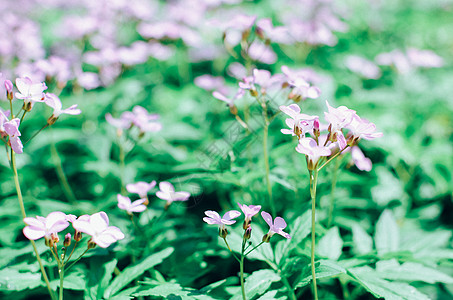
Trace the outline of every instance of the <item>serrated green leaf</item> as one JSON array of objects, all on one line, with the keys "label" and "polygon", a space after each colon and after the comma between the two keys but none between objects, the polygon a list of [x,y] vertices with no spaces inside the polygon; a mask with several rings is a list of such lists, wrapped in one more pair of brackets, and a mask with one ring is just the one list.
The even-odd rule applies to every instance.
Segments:
[{"label": "serrated green leaf", "polygon": [[355,223],[352,227],[353,240],[354,246],[354,252],[360,255],[368,254],[368,253],[372,252],[373,248],[373,241],[371,237],[360,225],[356,224]]},{"label": "serrated green leaf", "polygon": [[41,280],[41,273],[21,272],[17,270],[9,268],[4,268],[6,269],[0,270],[0,291],[21,291],[27,289],[34,289],[44,284]]},{"label": "serrated green leaf", "polygon": [[367,266],[359,267],[358,268],[348,269],[348,273],[361,285],[368,291],[378,298],[383,298],[387,300],[429,300],[430,298],[424,294],[420,292],[414,287],[406,283],[394,282],[389,281],[378,277],[378,275],[375,270]]},{"label": "serrated green leaf", "polygon": [[104,293],[104,297],[108,299],[127,285],[132,281],[141,275],[147,270],[161,263],[162,261],[173,253],[174,249],[170,247],[163,250],[154,254],[139,262],[136,265],[125,268],[111,283],[106,289]]},{"label": "serrated green leaf", "polygon": [[406,262],[401,265],[394,259],[387,261],[380,261],[376,263],[376,272],[380,278],[392,280],[405,281],[421,281],[433,284],[439,282],[449,284],[453,283],[453,278],[450,276],[441,272],[418,263],[410,262]]},{"label": "serrated green leaf", "polygon": [[[345,269],[336,263],[328,260],[322,260],[315,263],[315,268],[316,278],[318,279],[332,277],[342,274],[346,273]],[[301,278],[296,285],[296,288],[306,286],[312,281],[313,277],[311,273],[311,267],[307,266],[303,271],[300,277]]]},{"label": "serrated green leaf", "polygon": [[343,241],[340,236],[338,227],[331,227],[327,232],[319,241],[317,249],[319,255],[332,260],[338,260],[342,253]]},{"label": "serrated green leaf", "polygon": [[376,230],[374,238],[377,251],[380,256],[390,252],[396,252],[399,248],[399,229],[393,214],[390,210],[384,210],[377,222],[376,226]]},{"label": "serrated green leaf", "polygon": [[[281,280],[280,276],[272,270],[268,269],[263,270],[255,271],[245,279],[245,291],[247,299],[251,299],[257,295],[261,295],[265,293],[272,283]],[[238,300],[242,299],[242,294],[234,296],[231,300]]]}]

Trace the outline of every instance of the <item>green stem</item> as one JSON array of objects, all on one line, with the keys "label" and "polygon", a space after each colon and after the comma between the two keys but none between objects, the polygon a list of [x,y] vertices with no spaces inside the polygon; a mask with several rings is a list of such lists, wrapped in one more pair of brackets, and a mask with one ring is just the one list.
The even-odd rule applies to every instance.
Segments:
[{"label": "green stem", "polygon": [[344,152],[349,146],[348,144],[347,146],[340,151],[335,154],[335,155],[328,159],[325,163],[320,166],[322,167],[317,168],[318,173],[322,168],[323,168],[330,162]]},{"label": "green stem", "polygon": [[246,241],[247,240],[243,239],[241,252],[240,269],[240,274],[241,288],[242,296],[243,300],[246,300],[245,288],[244,279],[244,260],[245,256],[244,254]]},{"label": "green stem", "polygon": [[62,264],[60,264],[59,269],[60,277],[60,281],[59,296],[59,300],[63,300],[63,292],[64,288],[63,290],[64,274],[64,265]]},{"label": "green stem", "polygon": [[229,250],[232,254],[235,259],[239,262],[241,261],[239,259],[236,255],[232,250],[229,245],[226,239],[226,238],[227,237],[223,238],[226,245]]},{"label": "green stem", "polygon": [[43,127],[33,134],[33,136],[28,139],[24,144],[25,145],[38,135],[40,132],[49,126],[48,124],[44,125]]},{"label": "green stem", "polygon": [[337,180],[337,175],[340,163],[340,157],[337,161],[336,159],[335,166],[333,172],[332,182],[331,191],[330,203],[329,210],[327,226],[327,228],[330,228],[332,223],[333,217],[333,213],[335,202],[335,192]]},{"label": "green stem", "polygon": [[311,270],[313,281],[313,288],[314,300],[318,300],[317,287],[316,283],[315,262],[315,244],[316,240],[315,229],[315,220],[316,198],[316,188],[317,184],[318,170],[314,169],[316,170],[310,171],[310,191],[312,203],[312,222],[311,227],[312,225],[311,233],[312,237],[311,244]]},{"label": "green stem", "polygon": [[12,104],[12,100],[9,100],[10,106],[10,114],[11,120],[14,119],[13,108]]},{"label": "green stem", "polygon": [[276,215],[276,211],[275,206],[273,201],[272,190],[270,179],[270,166],[269,162],[268,145],[268,138],[269,120],[267,114],[267,107],[265,103],[263,102],[262,104],[264,121],[265,123],[264,128],[263,147],[264,159],[266,175],[266,179],[268,195],[270,208],[272,213],[272,215]]},{"label": "green stem", "polygon": [[256,246],[245,254],[246,257],[248,254],[249,254],[264,243],[263,241],[261,242]]},{"label": "green stem", "polygon": [[124,178],[125,160],[125,152],[120,140],[118,142],[119,148],[119,152],[120,170],[120,174],[121,190],[121,194],[125,194],[126,193],[125,186]]},{"label": "green stem", "polygon": [[280,276],[284,284],[288,291],[288,295],[291,300],[297,300],[297,298],[294,291],[286,277],[281,275],[282,276]]},{"label": "green stem", "polygon": [[24,112],[20,120],[20,123],[21,125],[27,112],[25,109]]},{"label": "green stem", "polygon": [[71,265],[70,265],[65,269],[68,270],[79,261],[82,257],[90,248],[87,248],[80,256],[71,263]]},{"label": "green stem", "polygon": [[63,194],[64,192],[65,196],[71,204],[76,204],[77,200],[70,186],[62,166],[62,162],[57,150],[54,142],[52,141],[50,146],[51,148],[51,156],[54,162],[54,164],[59,181],[63,189]]},{"label": "green stem", "polygon": [[[26,216],[24,204],[20,186],[17,169],[16,165],[15,154],[13,150],[11,148],[11,167],[13,171],[16,190],[21,211],[22,217],[25,220]],[[41,259],[38,250],[34,241],[30,240],[31,243],[33,247],[38,263],[39,263],[41,272],[43,276],[43,278],[46,283],[47,288],[52,300],[56,300],[56,297],[52,290],[50,286],[50,283],[45,270]]]}]

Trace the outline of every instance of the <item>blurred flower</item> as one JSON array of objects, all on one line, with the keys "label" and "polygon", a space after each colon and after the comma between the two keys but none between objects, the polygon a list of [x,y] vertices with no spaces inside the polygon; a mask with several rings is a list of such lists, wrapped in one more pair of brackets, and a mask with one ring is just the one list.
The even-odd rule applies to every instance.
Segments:
[{"label": "blurred flower", "polygon": [[359,170],[368,172],[371,171],[372,167],[372,163],[370,159],[366,157],[358,146],[353,146],[350,151],[351,151],[351,155],[354,163]]},{"label": "blurred flower", "polygon": [[443,66],[444,66],[444,62],[443,58],[439,56],[432,51],[428,50],[421,50],[413,48],[409,48],[406,53],[408,58],[410,62],[413,66],[429,68],[439,68]]},{"label": "blurred flower", "polygon": [[266,64],[274,64],[277,60],[277,56],[270,46],[267,45],[259,41],[255,41],[248,47],[247,52],[248,56],[252,59]]},{"label": "blurred flower", "polygon": [[290,129],[281,129],[282,134],[290,134],[293,136],[297,136],[301,138],[305,137],[305,133],[314,131],[313,130],[315,122],[320,117],[316,116],[312,116],[300,113],[300,107],[296,104],[292,104],[288,106],[280,106],[279,109],[284,113],[291,117],[291,119],[286,119],[285,122]]},{"label": "blurred flower", "polygon": [[91,236],[89,243],[93,243],[103,248],[106,248],[116,241],[124,238],[124,234],[122,233],[120,229],[114,226],[109,226],[109,220],[107,214],[102,211],[89,216],[87,215],[81,216],[75,221],[73,222],[73,226],[77,231],[85,233]]},{"label": "blurred flower", "polygon": [[321,93],[320,89],[318,87],[310,85],[310,84],[307,80],[304,72],[296,71],[292,70],[286,66],[282,66],[281,69],[285,77],[283,77],[285,82],[292,90],[288,97],[294,100],[294,101],[298,101],[300,98],[304,99],[308,98],[315,99],[319,97]]},{"label": "blurred flower", "polygon": [[199,76],[194,79],[194,84],[199,87],[208,91],[221,90],[219,91],[225,92],[225,88],[224,83],[225,85],[225,80],[223,77],[217,76],[213,76],[208,74],[204,74],[206,75]]},{"label": "blurred flower", "polygon": [[320,158],[331,155],[331,150],[327,147],[323,146],[319,146],[315,140],[311,138],[303,138],[299,140],[299,144],[296,147],[296,151],[300,153],[305,154],[307,158],[307,165],[309,170],[313,170],[315,169]]},{"label": "blurred flower", "polygon": [[255,215],[260,211],[261,207],[260,205],[254,206],[256,205],[251,205],[249,206],[238,203],[239,206],[245,216],[243,227],[245,231],[248,228],[251,221],[251,218]]},{"label": "blurred flower", "polygon": [[350,129],[351,138],[353,143],[357,142],[358,140],[362,138],[367,140],[371,140],[383,136],[383,133],[379,132],[376,132],[376,125],[364,119],[361,119],[358,115],[354,113],[352,117],[351,122],[345,127]]},{"label": "blurred flower", "polygon": [[36,240],[45,237],[46,241],[51,240],[51,235],[62,231],[68,227],[69,223],[66,219],[66,214],[59,212],[51,212],[46,218],[39,216],[35,218],[28,217],[23,219],[27,226],[23,230],[24,235],[30,240]]},{"label": "blurred flower", "polygon": [[134,193],[138,194],[140,198],[146,198],[149,191],[156,186],[156,181],[153,180],[153,181],[149,183],[141,181],[133,184],[128,184],[127,183],[126,188],[129,193]]},{"label": "blurred flower", "polygon": [[117,196],[118,203],[118,207],[123,210],[126,210],[128,214],[132,214],[134,212],[143,212],[145,209],[146,211],[146,207],[143,203],[148,200],[146,199],[140,199],[135,201],[131,203],[131,201],[129,197],[123,196],[119,194]]},{"label": "blurred flower", "polygon": [[174,186],[170,183],[165,181],[159,183],[159,188],[160,190],[156,192],[156,196],[161,199],[167,201],[165,208],[169,208],[168,207],[172,202],[177,201],[186,201],[190,198],[190,193],[185,191],[175,192]]},{"label": "blurred flower", "polygon": [[54,124],[61,114],[77,115],[81,113],[81,110],[77,108],[78,104],[75,104],[66,109],[62,110],[62,104],[60,99],[54,94],[50,93],[46,93],[45,96],[45,104],[54,109],[52,116],[47,121],[49,125],[50,125]]},{"label": "blurred flower", "polygon": [[24,104],[25,110],[30,110],[32,107],[34,102],[44,102],[44,95],[43,91],[47,89],[46,83],[35,83],[28,77],[16,78],[16,86],[19,92],[15,94],[16,98],[24,100]]},{"label": "blurred flower", "polygon": [[9,136],[9,142],[11,147],[14,151],[15,152],[19,154],[23,153],[23,145],[20,139],[21,134],[19,130],[20,121],[17,117],[11,120],[12,121],[4,122],[3,125],[4,130]]},{"label": "blurred flower", "polygon": [[351,55],[346,58],[346,59],[345,63],[347,68],[353,72],[358,74],[365,78],[370,79],[376,79],[380,77],[381,75],[381,70],[372,62],[366,59],[356,55]]},{"label": "blurred flower", "polygon": [[270,228],[267,234],[263,236],[263,242],[269,242],[270,238],[276,233],[288,239],[292,238],[289,234],[283,231],[287,226],[287,225],[283,218],[277,216],[273,222],[271,215],[268,213],[262,210],[261,215]]},{"label": "blurred flower", "polygon": [[225,102],[230,109],[230,112],[234,114],[237,114],[237,109],[234,103],[235,101],[236,100],[242,98],[244,94],[244,91],[241,89],[239,89],[233,98],[228,98],[223,94],[218,91],[214,91],[212,94],[215,98],[221,101]]},{"label": "blurred flower", "polygon": [[124,129],[128,129],[131,127],[131,123],[129,119],[130,118],[125,118],[124,112],[119,119],[113,118],[113,117],[110,113],[106,113],[105,118],[108,123],[113,126],[117,128]]},{"label": "blurred flower", "polygon": [[270,18],[265,18],[257,21],[256,24],[257,25],[256,29],[258,36],[271,40],[273,42],[281,44],[290,44],[293,42],[293,38],[290,35],[287,27],[282,26],[278,26],[274,27]]}]

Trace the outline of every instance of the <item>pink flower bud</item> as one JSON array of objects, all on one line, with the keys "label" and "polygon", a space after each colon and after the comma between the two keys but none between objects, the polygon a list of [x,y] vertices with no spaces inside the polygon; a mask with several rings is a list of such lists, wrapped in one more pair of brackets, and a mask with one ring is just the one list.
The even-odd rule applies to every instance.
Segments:
[{"label": "pink flower bud", "polygon": [[5,80],[4,83],[7,94],[7,99],[11,101],[13,98],[13,85],[11,81],[9,80]]},{"label": "pink flower bud", "polygon": [[69,247],[71,243],[71,234],[69,233],[68,232],[65,236],[64,242],[63,243],[64,247]]}]

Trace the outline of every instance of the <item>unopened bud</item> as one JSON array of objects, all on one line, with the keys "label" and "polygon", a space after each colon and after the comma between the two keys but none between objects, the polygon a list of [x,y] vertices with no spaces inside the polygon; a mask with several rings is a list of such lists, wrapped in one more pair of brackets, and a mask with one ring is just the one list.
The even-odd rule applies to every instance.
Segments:
[{"label": "unopened bud", "polygon": [[236,115],[238,114],[238,110],[236,106],[234,105],[233,105],[229,106],[229,107],[231,114]]},{"label": "unopened bud", "polygon": [[256,89],[250,89],[250,92],[251,96],[256,97],[258,96],[258,93]]},{"label": "unopened bud", "polygon": [[242,41],[246,41],[248,38],[250,34],[250,29],[248,29],[242,32]]},{"label": "unopened bud", "polygon": [[219,236],[223,238],[227,238],[226,237],[228,234],[228,232],[226,228],[219,228]]},{"label": "unopened bud", "polygon": [[252,230],[251,226],[249,225],[245,231],[244,234],[244,238],[245,240],[249,240],[251,238],[251,234]]},{"label": "unopened bud", "polygon": [[64,242],[63,243],[64,247],[69,247],[71,243],[71,234],[69,233],[68,232],[65,236]]},{"label": "unopened bud", "polygon": [[24,102],[22,109],[23,107],[23,110],[28,112],[31,111],[32,107],[32,103],[30,102],[26,102],[25,104]]},{"label": "unopened bud", "polygon": [[92,249],[96,247],[96,243],[92,241],[92,240],[91,238],[88,242],[88,249]]},{"label": "unopened bud", "polygon": [[313,125],[313,132],[316,138],[318,138],[320,135],[320,126],[319,119],[315,119]]},{"label": "unopened bud", "polygon": [[167,209],[168,211],[168,209],[172,203],[171,201],[167,201],[164,207],[165,212]]},{"label": "unopened bud", "polygon": [[56,244],[59,242],[59,238],[57,234],[58,233],[52,233],[51,236],[52,241]]},{"label": "unopened bud", "polygon": [[7,98],[10,102],[13,98],[13,85],[11,81],[9,80],[5,80],[4,83],[7,95]]}]

